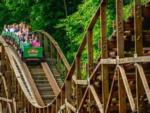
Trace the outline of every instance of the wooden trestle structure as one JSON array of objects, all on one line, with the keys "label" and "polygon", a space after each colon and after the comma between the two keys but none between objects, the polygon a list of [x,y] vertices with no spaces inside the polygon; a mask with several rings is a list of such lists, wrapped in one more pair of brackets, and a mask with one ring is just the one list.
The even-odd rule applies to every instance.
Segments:
[{"label": "wooden trestle structure", "polygon": [[[17,55],[16,51],[1,38],[0,37],[1,47],[1,64],[0,87],[0,113],[134,113],[150,113],[150,37],[150,4],[149,0],[145,5],[141,5],[141,0],[134,0],[134,5],[131,16],[125,21],[123,18],[123,0],[115,0],[116,8],[116,20],[114,23],[114,30],[109,40],[107,37],[107,6],[108,0],[102,0],[88,27],[83,38],[83,40],[78,50],[71,67],[69,65],[56,41],[44,31],[36,31],[44,41],[43,45],[47,60],[47,62],[34,67],[34,66],[27,65],[21,61]],[[93,42],[94,36],[94,28],[97,22],[100,22],[100,38],[98,43],[101,53],[96,59],[94,55],[95,47]],[[66,77],[63,85],[60,78],[64,74]],[[85,63],[85,55],[86,53],[87,59]],[[37,73],[40,68],[42,72]],[[41,80],[41,76],[46,78],[42,79]],[[44,86],[43,84],[50,84]],[[39,78],[35,77],[39,76]]]}]

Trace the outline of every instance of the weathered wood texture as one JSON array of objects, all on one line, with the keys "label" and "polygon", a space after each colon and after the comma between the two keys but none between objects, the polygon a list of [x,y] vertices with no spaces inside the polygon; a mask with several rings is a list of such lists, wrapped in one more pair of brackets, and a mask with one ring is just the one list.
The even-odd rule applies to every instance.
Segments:
[{"label": "weathered wood texture", "polygon": [[[75,58],[73,62],[71,68],[69,65],[60,48],[57,43],[49,34],[44,31],[36,31],[43,40],[44,37],[44,49],[46,52],[46,56],[52,59],[57,59],[51,61],[51,65],[54,66],[54,62],[56,62],[56,66],[60,73],[64,74],[66,78],[64,82],[65,84],[61,87],[57,84],[57,80],[51,71],[47,69],[49,65],[42,64],[47,77],[54,93],[55,97],[51,103],[47,105],[43,106],[38,106],[37,100],[34,96],[33,91],[37,92],[34,88],[34,90],[27,89],[25,86],[16,70],[15,63],[12,59],[11,52],[8,47],[4,40],[0,40],[1,44],[1,73],[0,84],[1,82],[0,91],[0,112],[7,110],[11,113],[20,113],[23,111],[29,113],[131,113],[135,112],[140,113],[149,113],[150,109],[150,90],[149,86],[150,82],[150,73],[149,69],[150,65],[150,39],[149,41],[150,33],[150,20],[149,22],[150,14],[150,2],[142,6],[140,0],[135,0],[134,5],[131,16],[125,21],[123,19],[123,0],[115,0],[116,20],[114,20],[114,31],[111,36],[111,39],[108,40],[107,33],[107,10],[108,0],[101,0],[101,2],[86,30],[84,35],[83,40],[78,50]],[[94,54],[95,48],[93,40],[95,39],[94,30],[96,23],[100,23],[100,42],[97,42],[97,45],[100,45],[100,53],[99,57],[95,60]],[[86,53],[87,60],[83,62],[83,55],[84,58]],[[61,66],[62,64],[64,68],[62,71]],[[11,78],[6,80],[6,77],[10,77]],[[12,91],[10,87],[15,88]],[[31,83],[33,80],[30,80]],[[31,85],[36,86],[33,84]]]}]

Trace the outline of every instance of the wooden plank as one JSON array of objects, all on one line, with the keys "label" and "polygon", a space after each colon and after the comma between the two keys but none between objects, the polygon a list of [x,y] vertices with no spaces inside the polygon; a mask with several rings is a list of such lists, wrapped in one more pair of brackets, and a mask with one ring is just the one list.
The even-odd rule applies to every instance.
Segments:
[{"label": "wooden plank", "polygon": [[123,21],[123,0],[116,0],[116,22],[117,30],[116,28],[117,32],[117,54],[119,57],[120,58],[124,57],[124,40],[123,35],[124,37]]},{"label": "wooden plank", "polygon": [[71,104],[67,101],[67,100],[66,98],[65,101],[66,107],[67,107],[75,113],[76,112],[76,108]]},{"label": "wooden plank", "polygon": [[39,111],[39,113],[43,113],[43,108],[40,108]]},{"label": "wooden plank", "polygon": [[143,49],[143,43],[142,39],[143,41],[142,36],[142,11],[141,6],[142,8],[141,1],[142,0],[135,0],[134,13],[134,23],[135,37],[135,53],[139,56],[141,56],[143,52],[142,53]]},{"label": "wooden plank", "polygon": [[79,112],[81,108],[82,107],[85,100],[88,95],[89,87],[87,87],[81,100],[79,104],[79,107],[78,107],[76,112],[79,113],[81,112]]},{"label": "wooden plank", "polygon": [[75,60],[74,60],[71,66],[70,70],[67,74],[66,80],[68,80],[72,78],[73,74],[75,71]]},{"label": "wooden plank", "polygon": [[47,113],[50,113],[50,106],[47,106]]},{"label": "wooden plank", "polygon": [[60,97],[61,93],[60,92],[56,99],[56,112],[58,112],[60,108],[61,104],[61,98]]},{"label": "wooden plank", "polygon": [[113,93],[115,84],[116,74],[117,70],[115,69],[114,77],[113,78],[111,86],[109,95],[107,103],[105,110],[105,113],[109,113],[110,107],[112,100]]},{"label": "wooden plank", "polygon": [[[78,84],[76,84],[75,89],[76,96],[77,100],[76,98],[77,109],[78,108],[81,101],[83,93],[82,95],[82,89],[80,85]],[[77,56],[76,61],[76,73],[75,77],[77,77],[75,79],[81,80],[81,61],[79,60],[81,60],[80,56]],[[73,76],[72,79],[74,78]],[[77,82],[77,81],[76,80],[76,82]]]},{"label": "wooden plank", "polygon": [[[87,78],[89,79],[93,71],[93,31],[91,30],[92,31],[88,30],[87,35],[87,42],[88,52],[87,56],[88,58],[88,63],[87,74]],[[89,98],[88,96],[89,100],[89,102],[91,102],[91,98],[92,100],[90,90],[88,94]],[[92,113],[92,110],[90,105],[89,108],[89,113]],[[88,79],[88,86],[90,83],[90,81]]]},{"label": "wooden plank", "polygon": [[134,113],[136,110],[136,109],[133,96],[131,92],[131,91],[127,78],[125,71],[123,67],[118,65],[117,68],[119,68],[121,75],[121,77],[123,82],[124,88],[125,86],[126,93],[128,97],[131,108]]},{"label": "wooden plank", "polygon": [[141,80],[145,91],[147,97],[150,104],[150,90],[147,79],[146,80],[146,76],[142,67],[140,64],[135,64],[135,66],[136,66]]},{"label": "wooden plank", "polygon": [[137,56],[133,57],[121,58],[117,61],[119,65],[120,64],[131,63],[139,63],[146,62],[150,62],[150,56],[138,56],[136,57]]},{"label": "wooden plank", "polygon": [[117,75],[118,73],[118,88],[119,86],[118,91],[119,95],[118,93],[119,97],[119,113],[126,113],[126,95],[124,86],[122,80],[120,73],[118,71]]},{"label": "wooden plank", "polygon": [[88,31],[87,38],[88,52],[88,76],[90,77],[91,74],[93,70],[93,32],[92,31]]},{"label": "wooden plank", "polygon": [[[143,50],[143,46],[142,31],[142,11],[141,4],[141,0],[135,0],[134,3],[135,3],[134,10],[134,29],[135,33],[134,31],[135,35],[134,33],[135,37],[134,36],[135,44],[135,53],[138,55],[136,56],[140,56],[144,53],[142,52]],[[140,98],[143,94],[144,90],[143,89],[142,84],[139,73],[138,74],[137,70],[135,70],[136,72],[136,90],[137,94],[136,92],[137,104],[137,112],[139,113],[140,105],[141,101],[140,103]]]},{"label": "wooden plank", "polygon": [[100,101],[98,96],[93,86],[91,84],[90,86],[90,90],[94,98],[98,108],[100,112],[100,113],[104,113],[104,108],[101,102]]},{"label": "wooden plank", "polygon": [[74,82],[78,85],[87,85],[88,83],[88,81],[86,80],[77,80]]},{"label": "wooden plank", "polygon": [[36,98],[37,99],[39,104],[42,106],[44,106],[45,105],[43,100],[37,88],[35,83],[29,70],[26,64],[24,63],[23,62],[24,69],[26,72],[28,77],[27,77],[32,89],[34,92],[34,94]]},{"label": "wooden plank", "polygon": [[9,94],[8,96],[8,90],[6,80],[4,76],[1,76],[3,82],[4,88],[5,93],[7,98],[8,98]]},{"label": "wooden plank", "polygon": [[12,99],[13,105],[14,113],[17,113],[16,103],[15,98]]},{"label": "wooden plank", "polygon": [[0,113],[3,113],[2,103],[0,101]]},{"label": "wooden plank", "polygon": [[[10,60],[10,65],[12,66],[12,70],[13,69],[15,74],[14,74],[17,79],[18,82],[21,87],[21,88],[24,92],[28,100],[29,101],[34,105],[38,107],[39,107],[39,106],[36,99],[35,98],[34,93],[33,95],[33,91],[31,91],[31,85],[29,85],[29,81],[28,83],[26,76],[25,75],[23,76],[27,86],[28,86],[28,87],[30,91],[31,92],[26,91],[28,90],[25,85],[22,79],[19,71],[18,70],[17,65],[16,67],[16,63],[20,69],[21,67],[20,71],[23,73],[21,74],[25,74],[22,72],[24,70],[22,65],[20,64],[21,62],[17,55],[15,51],[14,51],[10,48],[9,47],[5,47],[6,53],[8,57],[9,62]],[[16,88],[18,85],[19,84],[16,84]]]},{"label": "wooden plank", "polygon": [[3,101],[8,103],[12,103],[12,100],[7,98],[1,97],[0,96],[0,101]]},{"label": "wooden plank", "polygon": [[[116,22],[117,38],[117,56],[120,58],[124,57],[124,39],[123,35],[124,36],[123,21],[123,0],[116,0]],[[118,71],[118,87],[119,103],[119,113],[126,113],[126,96],[125,91],[122,80],[121,79],[120,73]]]},{"label": "wooden plank", "polygon": [[123,58],[113,59],[107,58],[109,59],[104,58],[99,61],[98,65],[103,64],[109,65],[110,64],[121,64],[134,63],[139,63],[150,62],[150,56],[136,56],[138,57],[134,56],[136,57],[129,57]]},{"label": "wooden plank", "polygon": [[[72,87],[71,80],[66,80],[65,85],[65,87],[66,88],[62,89],[61,96],[61,105],[65,103],[65,99],[68,99],[66,100],[71,101],[73,99],[71,98],[72,92]],[[65,95],[64,96],[64,94],[65,94]]]},{"label": "wooden plank", "polygon": [[66,105],[64,103],[62,106],[61,105],[59,110],[58,113],[62,113],[62,110],[65,109]]},{"label": "wooden plank", "polygon": [[54,77],[54,76],[47,63],[43,62],[44,63],[41,63],[43,69],[47,79],[48,79],[48,81],[51,87],[54,92],[55,95],[57,96],[60,92],[61,91]]},{"label": "wooden plank", "polygon": [[[106,21],[106,9],[107,5],[106,4],[107,0],[103,0],[102,4],[101,5],[100,11],[101,23],[101,45],[100,43],[101,47],[101,58],[104,59],[102,58],[107,58],[108,56],[107,40],[106,33],[107,26],[106,23],[107,19]],[[108,66],[106,65],[101,65],[101,69],[102,81],[102,94],[104,110],[105,112],[106,104],[108,99],[109,93],[109,89],[108,74]]]}]

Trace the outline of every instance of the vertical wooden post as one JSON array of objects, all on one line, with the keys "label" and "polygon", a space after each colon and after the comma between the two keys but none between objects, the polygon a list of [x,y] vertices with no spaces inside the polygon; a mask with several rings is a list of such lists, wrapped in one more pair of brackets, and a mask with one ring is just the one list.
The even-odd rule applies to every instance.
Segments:
[{"label": "vertical wooden post", "polygon": [[51,113],[55,113],[54,106],[55,105],[51,105]]},{"label": "vertical wooden post", "polygon": [[[72,91],[71,84],[71,80],[69,79],[70,80],[66,80],[65,89],[65,99],[63,98],[64,99],[63,102],[64,104],[66,98],[67,101],[69,101],[71,100],[71,89]],[[67,90],[66,91],[66,89],[67,89]],[[62,94],[62,96],[63,96],[63,95]]]},{"label": "vertical wooden post", "polygon": [[43,113],[43,108],[40,108],[39,111],[39,113]]},{"label": "vertical wooden post", "polygon": [[[65,98],[66,98],[67,94],[65,93],[66,92],[65,89],[66,87],[61,90],[61,105],[63,105],[65,103]],[[71,94],[71,89],[69,89],[70,91],[68,92],[68,94]],[[69,85],[72,85],[70,84],[72,82],[70,81]],[[71,86],[69,88],[71,88]],[[68,90],[68,89],[67,89]]]},{"label": "vertical wooden post", "polygon": [[31,113],[31,106],[29,102],[28,103],[28,109],[27,113]]},{"label": "vertical wooden post", "polygon": [[139,56],[143,55],[142,54],[143,48],[142,33],[142,10],[141,6],[142,8],[141,1],[142,0],[135,0],[134,13],[134,23],[135,37],[135,54],[137,54]]},{"label": "vertical wooden post", "polygon": [[0,113],[3,113],[2,104],[0,101]]},{"label": "vertical wooden post", "polygon": [[[116,17],[117,21],[116,19],[117,34],[117,52],[118,58],[120,58],[124,57],[124,40],[123,35],[124,37],[123,21],[123,0],[116,0]],[[119,92],[118,90],[119,100],[119,113],[126,113],[126,96],[125,89],[123,85],[123,84],[119,71],[118,72],[118,88]]]},{"label": "vertical wooden post", "polygon": [[59,95],[56,100],[56,112],[58,112],[60,108],[60,103],[61,105],[60,100],[60,95]]},{"label": "vertical wooden post", "polygon": [[43,113],[46,113],[47,111],[47,109],[45,108],[43,108]]},{"label": "vertical wooden post", "polygon": [[[141,56],[143,54],[142,50],[143,52],[143,48],[142,33],[142,11],[141,4],[141,0],[135,0],[134,13],[134,22],[135,38],[135,53],[137,56]],[[144,91],[142,86],[142,82],[139,75],[137,68],[135,71],[136,71],[136,91],[137,105],[136,103],[137,107],[137,113],[139,113],[140,97]]]},{"label": "vertical wooden post", "polygon": [[[76,59],[76,64],[75,62],[76,68],[75,66],[76,70],[76,78],[77,80],[81,80],[81,56],[77,56]],[[79,107],[82,97],[82,89],[77,83],[76,86],[76,103],[77,109]]]},{"label": "vertical wooden post", "polygon": [[90,76],[93,71],[93,32],[89,30],[87,36],[88,52],[88,76]]},{"label": "vertical wooden post", "polygon": [[47,107],[47,113],[52,113],[50,111],[50,107]]},{"label": "vertical wooden post", "polygon": [[31,113],[35,113],[34,111],[35,109],[33,108],[35,107],[31,105]]},{"label": "vertical wooden post", "polygon": [[[88,85],[90,85],[89,77],[90,77],[93,71],[93,31],[89,30],[87,35],[87,39],[88,51],[88,79],[87,77],[88,81]],[[88,93],[89,97],[89,101],[90,102],[91,102],[92,94],[91,96],[90,89]],[[89,113],[92,113],[92,110],[90,105],[89,108]],[[87,103],[89,104],[91,103],[89,103]]]},{"label": "vertical wooden post", "polygon": [[14,113],[17,113],[16,106],[16,102],[14,97],[13,100],[13,105]]},{"label": "vertical wooden post", "polygon": [[34,107],[34,109],[35,113],[38,113],[38,108]]},{"label": "vertical wooden post", "polygon": [[[106,30],[106,8],[107,0],[104,0],[101,6],[100,12],[101,22],[101,45],[100,43],[101,47],[101,58],[103,59],[108,57],[107,41]],[[101,67],[102,83],[102,92],[103,98],[104,112],[105,110],[105,109],[107,102],[109,94],[109,89],[108,74],[108,66],[106,65],[102,65]]]}]

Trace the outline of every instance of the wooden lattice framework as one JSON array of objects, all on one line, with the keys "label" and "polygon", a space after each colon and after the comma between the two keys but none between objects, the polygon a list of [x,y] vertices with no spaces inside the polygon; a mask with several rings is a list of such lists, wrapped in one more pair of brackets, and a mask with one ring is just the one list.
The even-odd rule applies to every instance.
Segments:
[{"label": "wooden lattice framework", "polygon": [[[83,40],[79,48],[73,63],[70,69],[69,68],[68,63],[65,67],[69,69],[66,77],[65,83],[56,99],[49,105],[45,107],[36,107],[31,104],[24,95],[15,77],[13,77],[15,71],[7,64],[10,64],[7,52],[7,48],[3,43],[1,54],[1,74],[2,82],[4,86],[1,85],[1,95],[5,96],[5,98],[0,98],[0,111],[7,106],[9,113],[18,113],[20,105],[24,107],[27,113],[91,113],[128,113],[135,112],[140,113],[143,103],[144,99],[149,103],[150,101],[149,76],[146,76],[146,71],[144,67],[146,63],[150,62],[150,56],[144,56],[143,51],[142,11],[141,0],[135,0],[135,5],[133,13],[134,19],[134,30],[133,34],[134,46],[134,50],[133,56],[129,57],[125,56],[125,30],[123,18],[123,0],[116,0],[116,19],[114,32],[116,39],[116,43],[115,43],[117,55],[113,58],[110,58],[108,54],[109,52],[108,42],[106,35],[107,31],[106,30],[107,20],[106,22],[107,0],[102,0],[84,35]],[[94,34],[93,30],[96,22],[100,20],[101,26],[101,35],[100,41],[101,55],[95,64],[93,54],[94,48],[93,44]],[[84,68],[86,71],[87,79],[81,79],[82,59],[82,55],[84,51],[87,51],[87,64]],[[63,57],[59,50],[57,50],[59,58],[63,61]],[[126,67],[132,67],[132,72],[130,76],[129,74],[130,71]],[[13,90],[18,95],[11,95]],[[51,57],[54,51],[51,50]],[[45,47],[45,51],[47,51],[47,47]],[[7,93],[4,92],[3,87]],[[41,32],[40,30],[36,32]],[[54,48],[56,48],[54,43]],[[7,97],[12,97],[11,99]],[[3,74],[6,76],[2,76]],[[20,101],[17,100],[21,100],[21,104]]]}]

